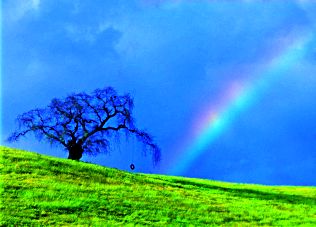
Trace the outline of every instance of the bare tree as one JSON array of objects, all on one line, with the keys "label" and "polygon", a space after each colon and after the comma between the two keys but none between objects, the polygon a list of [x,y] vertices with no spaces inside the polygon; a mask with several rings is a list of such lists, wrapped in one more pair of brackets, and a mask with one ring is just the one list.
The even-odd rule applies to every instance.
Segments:
[{"label": "bare tree", "polygon": [[68,151],[68,159],[81,160],[83,153],[92,154],[97,154],[101,152],[107,152],[110,147],[110,141],[114,135],[120,136],[123,131],[126,136],[133,135],[148,148],[152,153],[152,159],[155,164],[160,161],[160,149],[153,141],[152,137],[146,132],[138,129],[135,125],[132,115],[133,105],[133,100],[129,94],[123,95],[119,95],[111,86],[104,89],[96,89],[92,94],[82,93],[74,94],[70,95],[64,99],[53,99],[47,107],[42,109],[35,109],[20,115],[17,119],[20,127],[7,139],[10,141],[16,141],[21,137],[32,132],[39,139],[46,139],[49,143],[61,145]]}]

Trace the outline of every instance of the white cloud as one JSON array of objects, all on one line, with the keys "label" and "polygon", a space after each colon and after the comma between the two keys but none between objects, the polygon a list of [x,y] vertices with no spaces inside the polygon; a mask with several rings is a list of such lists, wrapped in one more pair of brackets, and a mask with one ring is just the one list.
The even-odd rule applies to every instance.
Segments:
[{"label": "white cloud", "polygon": [[22,19],[29,13],[33,11],[34,12],[38,11],[40,8],[41,0],[18,0],[14,1],[9,1],[4,5],[4,9],[3,12],[5,16],[4,19],[7,22],[17,22]]},{"label": "white cloud", "polygon": [[32,3],[32,7],[34,10],[38,10],[40,5],[41,0],[32,0],[31,5]]}]

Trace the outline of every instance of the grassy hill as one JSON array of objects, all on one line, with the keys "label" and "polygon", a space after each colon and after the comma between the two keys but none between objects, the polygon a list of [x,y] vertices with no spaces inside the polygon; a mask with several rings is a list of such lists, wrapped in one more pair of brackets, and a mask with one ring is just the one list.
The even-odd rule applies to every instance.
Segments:
[{"label": "grassy hill", "polygon": [[45,156],[38,154],[4,147],[0,147],[1,190],[0,225],[4,226],[11,225],[19,226],[24,225],[52,225],[56,226],[71,225],[92,226],[136,224],[145,225],[179,225],[183,224],[206,225],[236,225],[249,226],[260,225],[295,226],[301,224],[305,225],[316,226],[316,187],[283,187],[238,184],[226,183],[207,180],[144,174],[133,174],[96,165]]}]

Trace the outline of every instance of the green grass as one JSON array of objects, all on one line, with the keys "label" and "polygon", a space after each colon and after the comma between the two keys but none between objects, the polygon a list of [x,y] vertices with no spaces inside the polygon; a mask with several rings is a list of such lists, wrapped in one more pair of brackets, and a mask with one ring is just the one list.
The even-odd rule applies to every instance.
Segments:
[{"label": "green grass", "polygon": [[114,169],[86,163],[50,157],[30,152],[0,146],[1,191],[0,220],[0,226],[43,225],[65,226],[78,225],[82,226],[127,225],[191,225],[266,226],[295,226],[299,225],[316,226],[316,187],[276,186],[268,186],[227,183],[207,180],[165,176],[159,175],[133,174]]}]

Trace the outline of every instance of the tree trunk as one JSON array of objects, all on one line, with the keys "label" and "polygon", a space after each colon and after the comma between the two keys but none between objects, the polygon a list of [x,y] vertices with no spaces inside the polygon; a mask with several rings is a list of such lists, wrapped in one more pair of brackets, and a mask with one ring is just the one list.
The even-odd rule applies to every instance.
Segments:
[{"label": "tree trunk", "polygon": [[75,160],[79,161],[81,158],[83,153],[83,149],[81,145],[79,144],[74,144],[73,146],[69,147],[68,152],[69,150],[68,159]]}]

